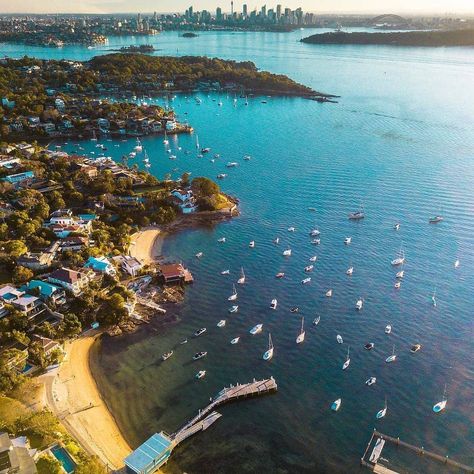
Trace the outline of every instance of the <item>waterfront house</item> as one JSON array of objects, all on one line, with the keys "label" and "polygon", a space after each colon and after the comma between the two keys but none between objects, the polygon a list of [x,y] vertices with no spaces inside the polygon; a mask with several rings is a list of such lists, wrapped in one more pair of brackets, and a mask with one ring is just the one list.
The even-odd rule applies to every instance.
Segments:
[{"label": "waterfront house", "polygon": [[169,131],[174,131],[177,127],[177,122],[174,120],[167,120],[166,123],[166,130]]},{"label": "waterfront house", "polygon": [[26,182],[30,182],[34,179],[35,175],[33,171],[28,171],[20,173],[19,173],[6,176],[3,180],[4,181],[11,183],[13,186],[17,187],[21,184]]},{"label": "waterfront house", "polygon": [[14,300],[24,295],[24,291],[21,291],[14,287],[10,285],[4,285],[4,286],[0,288],[0,300],[4,301],[4,302],[9,304]]},{"label": "waterfront house", "polygon": [[89,239],[84,236],[72,236],[70,235],[61,239],[59,242],[60,247],[60,251],[73,250],[80,250],[84,247],[89,247]]},{"label": "waterfront house", "polygon": [[104,273],[112,276],[116,274],[115,268],[112,264],[107,258],[102,256],[103,257],[90,257],[84,265],[84,268],[89,268],[99,273]]},{"label": "waterfront house", "polygon": [[38,343],[42,349],[45,355],[48,356],[54,351],[61,348],[61,346],[59,342],[53,340],[46,337],[44,337],[35,334],[32,338],[32,342]]},{"label": "waterfront house", "polygon": [[38,291],[39,298],[46,302],[51,302],[57,305],[63,305],[66,301],[66,295],[64,289],[58,286],[52,284],[45,281],[39,280],[30,280],[24,287],[25,291],[33,293],[32,289]]},{"label": "waterfront house", "polygon": [[33,270],[43,270],[48,268],[52,265],[55,256],[55,252],[41,252],[33,253],[29,252],[17,258],[17,264],[24,267],[29,268]]},{"label": "waterfront house", "polygon": [[173,448],[173,444],[169,436],[163,432],[156,433],[125,458],[124,462],[128,472],[138,474],[151,474],[155,472],[168,461]]},{"label": "waterfront house", "polygon": [[63,267],[54,271],[48,276],[47,280],[52,283],[58,285],[67,290],[71,292],[75,295],[79,295],[89,284],[89,277],[85,273],[77,271]]},{"label": "waterfront house", "polygon": [[128,256],[119,256],[114,258],[114,259],[124,272],[128,273],[131,277],[136,277],[143,267],[143,264],[139,260],[134,257]]},{"label": "waterfront house", "polygon": [[16,149],[25,157],[29,157],[35,153],[35,148],[32,144],[26,143],[20,143],[16,145]]},{"label": "waterfront house", "polygon": [[26,294],[10,302],[15,308],[21,312],[30,319],[34,318],[46,310],[46,308],[41,300],[37,297],[30,295]]},{"label": "waterfront house", "polygon": [[164,284],[191,283],[193,282],[193,278],[191,272],[179,263],[162,264],[159,269],[159,274]]},{"label": "waterfront house", "polygon": [[11,474],[15,473],[22,474],[35,474],[38,472],[35,464],[34,457],[36,453],[36,449],[30,449],[28,441],[26,437],[10,438],[9,433],[4,432],[0,434],[0,474]]},{"label": "waterfront house", "polygon": [[187,214],[195,212],[197,208],[196,200],[191,189],[185,191],[180,189],[175,189],[171,191],[171,196],[173,200],[180,208],[183,214]]}]

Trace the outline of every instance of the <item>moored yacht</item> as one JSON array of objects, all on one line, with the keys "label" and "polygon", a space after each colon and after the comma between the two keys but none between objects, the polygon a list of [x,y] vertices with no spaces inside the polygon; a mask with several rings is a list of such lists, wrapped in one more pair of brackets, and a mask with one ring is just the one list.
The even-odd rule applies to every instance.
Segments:
[{"label": "moored yacht", "polygon": [[405,255],[402,247],[400,247],[400,249],[396,258],[391,261],[391,265],[394,266],[398,266],[404,264],[405,260]]},{"label": "moored yacht", "polygon": [[239,307],[238,305],[235,305],[231,306],[231,308],[229,308],[228,312],[231,313],[236,313],[238,311]]},{"label": "moored yacht", "polygon": [[305,284],[307,284],[311,282],[311,277],[308,277],[304,279],[300,282],[304,285]]},{"label": "moored yacht", "polygon": [[202,352],[198,352],[193,356],[193,360],[198,360],[206,356],[207,354],[207,352],[205,351],[200,351]]},{"label": "moored yacht", "polygon": [[356,309],[360,311],[363,307],[363,299],[361,298],[359,298],[356,303]]},{"label": "moored yacht", "polygon": [[250,334],[255,335],[261,332],[263,328],[263,324],[256,324],[250,331],[249,330]]},{"label": "moored yacht", "polygon": [[237,344],[239,342],[240,338],[241,337],[238,337],[234,338],[229,342],[233,345]]},{"label": "moored yacht", "polygon": [[373,342],[369,342],[364,345],[364,348],[367,350],[372,350],[374,348],[375,344]]},{"label": "moored yacht", "polygon": [[312,262],[316,262],[317,260],[317,256],[313,256],[311,257],[310,257],[309,261]]},{"label": "moored yacht", "polygon": [[272,359],[274,351],[273,343],[272,342],[271,335],[269,332],[269,338],[268,347],[267,351],[263,354],[263,360],[267,361],[271,359]]},{"label": "moored yacht", "polygon": [[316,245],[320,245],[321,241],[322,240],[318,238],[316,239],[311,240],[311,244]]},{"label": "moored yacht", "polygon": [[287,249],[283,251],[283,256],[291,256],[292,252],[291,249]]},{"label": "moored yacht", "polygon": [[410,350],[410,352],[415,353],[419,351],[420,349],[421,351],[422,345],[418,343],[413,345],[412,346]]},{"label": "moored yacht", "polygon": [[314,268],[314,266],[313,265],[309,265],[305,267],[304,271],[307,273],[312,272]]},{"label": "moored yacht", "polygon": [[391,355],[385,359],[386,363],[390,363],[395,361],[397,357],[395,353],[395,346],[393,346],[392,355]]},{"label": "moored yacht", "polygon": [[359,220],[364,218],[365,216],[365,215],[362,208],[362,206],[358,211],[352,212],[348,215],[349,220]]},{"label": "moored yacht", "polygon": [[294,227],[290,227],[286,230],[288,230],[288,232],[295,232],[296,228]]},{"label": "moored yacht", "polygon": [[354,269],[352,266],[350,267],[346,270],[346,274],[349,276],[351,276],[353,273]]},{"label": "moored yacht", "polygon": [[442,216],[438,215],[429,218],[429,223],[435,224],[433,223],[438,223],[444,220],[444,218]]},{"label": "moored yacht", "polygon": [[387,410],[387,402],[385,399],[385,405],[383,409],[382,409],[377,412],[376,417],[377,419],[381,419],[381,418],[385,417]]},{"label": "moored yacht", "polygon": [[346,237],[344,241],[344,244],[347,245],[351,244],[352,240],[352,237]]},{"label": "moored yacht", "polygon": [[325,296],[328,297],[332,297],[333,291],[334,290],[330,289],[326,291]]},{"label": "moored yacht", "polygon": [[162,358],[163,361],[165,361],[173,355],[173,351],[172,350],[168,352],[163,354],[161,358]]},{"label": "moored yacht", "polygon": [[339,344],[342,344],[343,343],[343,339],[341,335],[337,334],[336,339]]},{"label": "moored yacht", "polygon": [[434,405],[433,407],[433,411],[436,413],[438,413],[444,410],[446,406],[447,402],[446,388],[446,384],[445,386],[442,400]]},{"label": "moored yacht", "polygon": [[350,347],[348,347],[348,349],[346,359],[342,367],[342,370],[346,370],[349,367],[350,363],[350,355],[349,357],[350,351]]},{"label": "moored yacht", "polygon": [[302,317],[301,325],[301,329],[299,334],[296,339],[296,343],[299,344],[303,342],[305,338],[304,323],[304,317]]},{"label": "moored yacht", "polygon": [[332,411],[338,411],[341,405],[342,400],[339,398],[332,403],[331,408]]},{"label": "moored yacht", "polygon": [[233,285],[233,291],[232,296],[231,294],[228,298],[228,301],[232,301],[236,300],[238,296],[237,291],[235,285]]},{"label": "moored yacht", "polygon": [[194,256],[197,258],[201,258],[203,256],[203,252],[199,252]]},{"label": "moored yacht", "polygon": [[370,386],[376,383],[376,377],[371,377],[364,383],[368,386]]},{"label": "moored yacht", "polygon": [[206,371],[204,370],[202,370],[198,372],[195,377],[197,378],[195,379],[200,379],[204,377],[206,375]]},{"label": "moored yacht", "polygon": [[280,272],[278,273],[277,273],[275,277],[278,279],[280,279],[284,277],[285,275],[285,273],[284,272]]},{"label": "moored yacht", "polygon": [[226,320],[221,320],[217,323],[217,327],[224,327],[226,324]]},{"label": "moored yacht", "polygon": [[270,306],[271,309],[276,310],[278,302],[277,299],[272,299]]},{"label": "moored yacht", "polygon": [[279,244],[280,240],[279,237],[276,237],[273,241],[274,244]]},{"label": "moored yacht", "polygon": [[221,271],[221,275],[226,275],[230,274],[230,270],[228,269],[224,269],[226,270]]},{"label": "moored yacht", "polygon": [[313,325],[315,326],[319,324],[320,320],[320,316],[317,316],[313,321]]},{"label": "moored yacht", "polygon": [[394,226],[394,230],[398,231],[400,228],[400,223],[396,223]]},{"label": "moored yacht", "polygon": [[314,229],[310,231],[310,236],[312,237],[316,237],[320,235],[320,231],[318,229]]},{"label": "moored yacht", "polygon": [[217,240],[219,244],[220,243],[224,243],[226,242],[226,238],[224,237],[222,237]]},{"label": "moored yacht", "polygon": [[460,261],[461,260],[457,259],[454,264],[454,268],[458,268],[460,265]]},{"label": "moored yacht", "polygon": [[243,285],[245,283],[246,279],[245,274],[243,268],[241,268],[241,275],[239,279],[237,281],[238,284]]},{"label": "moored yacht", "polygon": [[206,332],[207,329],[204,327],[202,328],[201,328],[194,333],[194,337],[197,337],[201,335],[205,332]]},{"label": "moored yacht", "polygon": [[249,246],[250,248],[254,248],[255,246],[255,241],[250,241]]}]

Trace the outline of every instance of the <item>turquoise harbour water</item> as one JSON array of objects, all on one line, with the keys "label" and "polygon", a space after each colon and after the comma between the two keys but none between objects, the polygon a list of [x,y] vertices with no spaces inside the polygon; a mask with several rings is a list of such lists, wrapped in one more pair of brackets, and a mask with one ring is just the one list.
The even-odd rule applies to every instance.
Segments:
[{"label": "turquoise harbour water", "polygon": [[[187,441],[175,451],[165,471],[196,473],[273,472],[287,473],[356,472],[373,428],[473,466],[474,462],[473,358],[474,256],[474,48],[400,48],[368,46],[320,46],[299,44],[300,31],[289,34],[261,33],[205,33],[188,41],[171,32],[151,39],[161,54],[195,54],[254,61],[262,69],[283,73],[318,90],[342,96],[338,104],[319,104],[308,100],[269,98],[267,105],[252,97],[246,107],[241,98],[233,108],[232,97],[200,94],[202,106],[181,96],[172,103],[180,118],[192,124],[202,146],[212,147],[212,153],[197,159],[194,135],[170,138],[177,161],[169,160],[160,136],[142,139],[152,162],[151,171],[160,177],[169,172],[175,177],[186,171],[215,178],[218,173],[229,173],[221,188],[241,200],[241,217],[212,228],[188,230],[167,238],[162,253],[185,262],[196,277],[177,316],[164,326],[158,319],[135,334],[101,342],[97,383],[129,441],[135,446],[157,430],[175,431],[225,385],[273,375],[278,383],[278,394],[221,407],[222,418],[211,428]],[[14,56],[28,55],[85,59],[99,52],[71,46],[58,50],[1,45],[0,52]],[[435,464],[422,464],[416,456],[386,449],[389,465],[404,472],[450,472]],[[239,313],[229,316],[227,299],[243,265],[248,283],[238,289]],[[400,290],[394,289],[395,271],[390,264],[402,244],[406,253],[405,277]],[[134,147],[130,142],[104,142],[115,159]],[[311,255],[319,256],[309,285],[300,284]],[[448,388],[448,405],[443,413],[435,416],[431,407],[441,399],[445,383]],[[261,360],[270,330],[276,353],[269,363]],[[366,219],[351,223],[346,216],[363,202]],[[321,232],[321,246],[311,246],[308,232],[316,226]],[[301,316],[306,317],[306,341],[296,346]],[[113,39],[109,47],[143,42],[140,38]],[[375,416],[388,397],[387,417],[376,422]],[[264,332],[252,337],[247,331],[259,322],[264,324]],[[428,218],[439,213],[446,218],[440,225],[428,225]],[[394,344],[398,359],[393,365],[384,363]],[[208,358],[191,363],[193,353],[208,350]],[[351,367],[342,372],[348,344],[351,350]],[[330,404],[342,397],[341,410],[332,414]],[[424,345],[421,351],[412,355],[409,349],[416,341]],[[207,334],[193,340],[192,333],[203,325]],[[161,354],[172,349],[175,355],[162,364]],[[366,300],[362,312],[354,309],[359,296]],[[268,309],[272,297],[279,301],[277,312]],[[364,381],[376,375],[377,384],[366,388]],[[193,376],[202,368],[208,372],[199,382]],[[226,170],[227,161],[239,161],[239,167]],[[367,341],[376,343],[373,352],[363,350]],[[294,255],[286,259],[281,252],[291,246]],[[318,313],[322,320],[315,329],[310,323]],[[228,320],[224,329],[215,327],[220,318]],[[431,305],[431,295],[436,288],[437,308]],[[392,335],[383,334],[387,323],[393,325]],[[355,267],[352,278],[344,273],[351,264]],[[335,290],[332,299],[323,296],[328,288]],[[240,344],[230,345],[230,339],[241,335]],[[336,333],[344,337],[344,345],[336,344]],[[300,314],[289,313],[291,306],[300,306]],[[282,281],[273,276],[282,270],[286,275]],[[98,151],[88,141],[84,151]],[[193,257],[199,250],[205,254],[201,261]],[[215,152],[222,156],[214,163],[209,162]],[[352,236],[352,245],[343,245],[346,236]],[[227,277],[219,274],[224,268],[232,271]],[[257,241],[254,250],[247,247],[250,240]],[[392,227],[397,221],[402,225],[397,233]],[[216,240],[225,235],[227,242],[220,245]],[[296,226],[296,233],[286,232],[289,226]],[[279,247],[271,242],[279,235]],[[189,344],[178,345],[187,336]]]}]

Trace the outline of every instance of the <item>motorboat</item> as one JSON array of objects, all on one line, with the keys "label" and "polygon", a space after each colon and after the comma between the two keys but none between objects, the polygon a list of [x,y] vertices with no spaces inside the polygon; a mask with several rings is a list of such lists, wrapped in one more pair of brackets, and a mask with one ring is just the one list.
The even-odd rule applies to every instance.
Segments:
[{"label": "motorboat", "polygon": [[299,344],[303,342],[305,338],[304,323],[304,317],[302,317],[301,325],[301,329],[299,334],[296,339],[296,343]]},{"label": "motorboat", "polygon": [[344,244],[347,245],[351,244],[352,238],[353,237],[346,237],[344,241]]},{"label": "motorboat", "polygon": [[454,264],[454,268],[458,268],[460,265],[460,261],[457,259]]},{"label": "motorboat", "polygon": [[226,238],[224,237],[222,237],[218,239],[219,244],[220,243],[224,243],[226,242]]},{"label": "motorboat", "polygon": [[203,148],[201,148],[201,152],[202,154],[209,153],[211,150],[211,148],[207,147]]},{"label": "motorboat", "polygon": [[274,349],[271,337],[271,336],[270,332],[269,335],[268,348],[263,355],[263,360],[268,361],[273,358]]},{"label": "motorboat", "polygon": [[429,223],[433,224],[438,223],[444,220],[444,218],[442,216],[438,215],[429,218]]},{"label": "motorboat", "polygon": [[394,285],[395,290],[396,289],[400,289],[401,285],[401,281],[396,281]]},{"label": "motorboat", "polygon": [[255,335],[261,332],[263,328],[263,324],[257,324],[249,331],[251,335]]},{"label": "motorboat", "polygon": [[446,406],[447,402],[446,388],[446,384],[445,386],[442,400],[434,405],[433,407],[433,411],[436,413],[438,413],[444,410]]},{"label": "motorboat", "polygon": [[350,355],[349,357],[350,352],[350,348],[348,346],[348,349],[346,359],[342,367],[342,370],[346,370],[349,367],[350,363]]},{"label": "motorboat", "polygon": [[283,251],[283,256],[291,256],[292,252],[291,249],[287,249]]},{"label": "motorboat", "polygon": [[270,306],[271,309],[276,310],[278,302],[277,299],[272,299]]},{"label": "motorboat", "polygon": [[368,386],[370,386],[376,383],[376,377],[371,377],[364,383]]},{"label": "motorboat", "polygon": [[304,271],[307,273],[312,272],[314,268],[314,266],[313,265],[309,265],[305,267]]},{"label": "motorboat", "polygon": [[181,341],[180,344],[181,345],[187,344],[188,343],[188,339],[185,339]]},{"label": "motorboat", "polygon": [[436,293],[436,289],[435,289],[431,298],[432,303],[433,307],[437,307]]},{"label": "motorboat", "polygon": [[234,338],[229,342],[233,345],[237,344],[239,342],[240,338],[241,337],[236,337]]},{"label": "motorboat", "polygon": [[343,339],[341,335],[338,334],[336,337],[337,342],[340,344],[344,343],[343,342]]},{"label": "motorboat", "polygon": [[232,301],[236,300],[238,296],[235,285],[233,285],[233,293],[228,297],[228,301]]},{"label": "motorboat", "polygon": [[226,275],[230,274],[230,270],[228,269],[221,271],[221,275]]},{"label": "motorboat", "polygon": [[203,252],[199,252],[194,256],[197,258],[201,258],[203,256]]},{"label": "motorboat", "polygon": [[229,308],[228,312],[231,313],[236,313],[238,310],[239,306],[238,305],[235,305],[231,306],[231,308]]},{"label": "motorboat", "polygon": [[400,271],[396,273],[396,278],[399,279],[403,279],[404,277],[404,270],[400,270]]},{"label": "motorboat", "polygon": [[217,323],[217,327],[224,327],[226,324],[226,320],[221,320]]},{"label": "motorboat", "polygon": [[392,330],[392,326],[389,324],[390,325],[386,325],[385,329],[384,333],[385,331],[385,334],[390,334]]},{"label": "motorboat", "polygon": [[318,229],[314,229],[310,231],[310,236],[312,237],[316,237],[320,235],[320,231]]},{"label": "motorboat", "polygon": [[328,297],[332,297],[333,291],[334,290],[330,289],[326,291],[325,296]]},{"label": "motorboat", "polygon": [[251,157],[250,155],[245,155],[243,159],[246,161],[250,161]]},{"label": "motorboat", "polygon": [[291,313],[295,313],[299,312],[299,308],[297,307],[292,307],[290,310]]},{"label": "motorboat", "polygon": [[296,228],[295,230],[295,227],[290,227],[286,230],[288,230],[288,232],[295,232]]},{"label": "motorboat", "polygon": [[201,328],[194,333],[194,337],[197,337],[201,335],[205,332],[206,332],[207,329],[204,327],[202,328]]},{"label": "motorboat", "polygon": [[317,209],[314,207],[308,207],[308,211],[312,212],[316,212]]},{"label": "motorboat", "polygon": [[394,230],[398,231],[400,228],[400,224],[398,223],[397,222],[394,226]]},{"label": "motorboat", "polygon": [[331,406],[331,410],[336,412],[337,411],[338,411],[341,405],[342,401],[340,398],[333,402]]},{"label": "motorboat", "polygon": [[250,241],[249,246],[250,248],[254,248],[255,246],[255,241]]},{"label": "motorboat", "polygon": [[241,268],[241,275],[237,281],[238,284],[243,285],[245,283],[246,279],[245,274],[243,268]]},{"label": "motorboat", "polygon": [[226,165],[227,168],[233,168],[238,166],[238,163],[236,162],[228,162]]},{"label": "motorboat", "polygon": [[303,284],[307,284],[311,282],[311,277],[308,277],[304,279],[300,282]]},{"label": "motorboat", "polygon": [[278,238],[280,237],[276,237],[273,241],[274,244],[279,244],[280,239]]},{"label": "motorboat", "polygon": [[350,267],[346,270],[346,274],[350,276],[353,274],[354,269],[352,266]]},{"label": "motorboat", "polygon": [[315,239],[311,240],[311,244],[316,245],[320,245],[321,241],[321,239],[317,238],[319,239]]},{"label": "motorboat", "polygon": [[364,348],[367,350],[372,350],[374,348],[375,344],[371,342],[364,344]]},{"label": "motorboat", "polygon": [[405,261],[405,255],[403,250],[402,247],[401,247],[396,258],[391,261],[391,265],[394,266],[396,266],[403,265]]},{"label": "motorboat", "polygon": [[420,349],[421,351],[422,345],[418,343],[413,345],[412,346],[410,350],[413,353],[415,353],[418,352]]},{"label": "motorboat", "polygon": [[379,410],[376,415],[376,419],[380,419],[384,417],[385,417],[387,410],[387,403],[385,400],[385,405],[383,409]]},{"label": "motorboat", "polygon": [[284,272],[280,272],[276,274],[276,278],[279,279],[283,278],[285,275],[285,273]]},{"label": "motorboat", "polygon": [[227,174],[223,173],[217,175],[217,179],[223,179],[227,177]]},{"label": "motorboat", "polygon": [[198,372],[195,377],[197,378],[195,379],[200,379],[204,377],[206,375],[206,371],[204,370],[202,370]]},{"label": "motorboat", "polygon": [[205,357],[207,354],[207,352],[205,351],[200,351],[202,352],[198,352],[193,356],[193,360],[198,360]]},{"label": "motorboat", "polygon": [[397,357],[397,355],[395,353],[395,346],[393,346],[392,355],[391,355],[385,359],[386,363],[390,363],[395,361]]},{"label": "motorboat", "polygon": [[348,216],[349,220],[359,220],[364,218],[365,216],[364,212],[363,212],[362,208],[357,211],[351,212]]},{"label": "motorboat", "polygon": [[309,261],[312,262],[316,262],[317,260],[317,256],[313,256],[311,257],[310,257]]},{"label": "motorboat", "polygon": [[138,153],[143,151],[143,147],[139,139],[137,137],[137,143],[135,147],[134,146],[134,151]]},{"label": "motorboat", "polygon": [[165,361],[170,358],[173,354],[173,351],[169,351],[169,352],[163,354],[161,358],[162,358],[163,361]]},{"label": "motorboat", "polygon": [[320,316],[317,316],[313,321],[313,325],[316,326],[319,324],[320,320]]},{"label": "motorboat", "polygon": [[359,298],[356,303],[356,309],[360,311],[361,309],[362,311],[363,305],[363,299],[361,298]]}]

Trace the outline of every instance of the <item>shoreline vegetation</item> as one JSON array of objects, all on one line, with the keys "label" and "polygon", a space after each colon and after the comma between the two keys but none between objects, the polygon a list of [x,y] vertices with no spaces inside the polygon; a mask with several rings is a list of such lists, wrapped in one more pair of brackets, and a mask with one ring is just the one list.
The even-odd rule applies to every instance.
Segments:
[{"label": "shoreline vegetation", "polygon": [[438,31],[410,31],[402,32],[378,33],[355,32],[351,33],[341,32],[332,32],[314,35],[301,39],[302,43],[317,44],[362,45],[377,45],[441,47],[442,46],[474,46],[474,29],[458,29],[460,30]]}]

